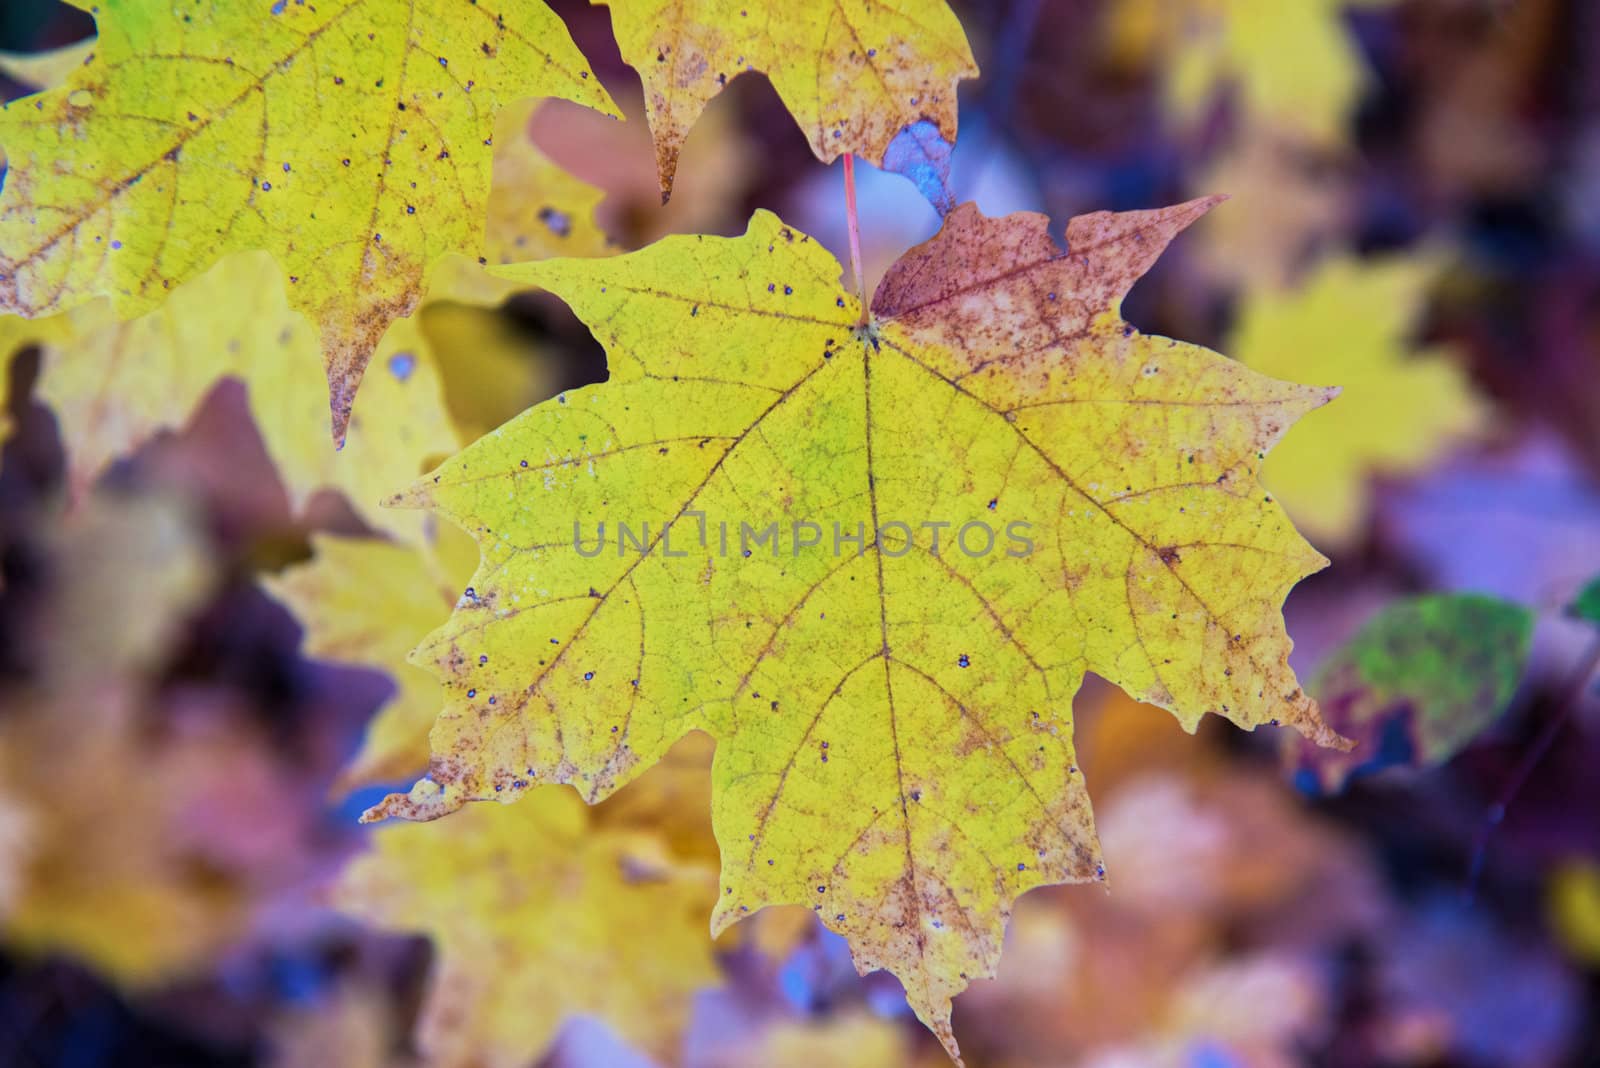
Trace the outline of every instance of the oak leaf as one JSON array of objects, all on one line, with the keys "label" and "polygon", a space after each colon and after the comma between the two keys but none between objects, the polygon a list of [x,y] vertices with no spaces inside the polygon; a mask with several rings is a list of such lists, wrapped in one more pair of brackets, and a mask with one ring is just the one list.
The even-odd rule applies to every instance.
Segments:
[{"label": "oak leaf", "polygon": [[559,21],[539,0],[287,0],[249,5],[219,0],[178,7],[127,0],[74,1],[95,14],[100,32],[92,58],[58,88],[13,102],[0,111],[0,139],[11,165],[0,201],[0,310],[36,318],[105,295],[121,318],[145,313],[227,251],[272,251],[290,284],[291,304],[316,324],[328,379],[334,436],[342,441],[361,374],[390,323],[416,309],[428,268],[444,253],[481,255],[494,116],[498,108],[530,96],[559,96],[609,112],[615,109]]},{"label": "oak leaf", "polygon": [[962,28],[944,0],[921,0],[892,4],[863,0],[837,0],[829,4],[788,3],[758,4],[743,0],[590,0],[611,9],[613,28],[623,58],[638,71],[645,90],[646,115],[655,139],[657,168],[663,200],[671,193],[682,143],[706,104],[731,80],[748,71],[764,70],[820,160],[828,163],[849,152],[881,165],[898,155],[917,160],[928,156],[923,144],[950,146],[957,136],[957,82],[979,74]]},{"label": "oak leaf", "polygon": [[[1280,608],[1289,587],[1324,564],[1255,481],[1261,457],[1294,420],[1334,392],[1274,381],[1200,347],[1140,334],[1119,316],[1120,300],[1176,234],[1214,203],[1205,199],[1169,209],[1074,218],[1062,250],[1037,214],[988,219],[966,204],[885,276],[865,324],[831,254],[764,211],[740,238],[675,237],[621,258],[522,265],[502,272],[560,294],[609,350],[611,379],[536,407],[454,457],[398,500],[446,515],[477,538],[484,560],[451,619],[413,654],[445,683],[429,778],[366,814],[427,819],[552,780],[573,783],[591,802],[611,794],[695,728],[716,738],[713,812],[723,869],[713,931],[769,904],[804,903],[850,941],[858,968],[894,970],[916,1011],[954,1054],[949,998],[995,967],[1011,902],[1029,887],[1102,875],[1085,784],[1073,758],[1070,699],[1089,670],[1174,713],[1189,728],[1213,711],[1244,727],[1283,721],[1322,743],[1339,743],[1294,679]],[[631,527],[638,546],[619,549],[619,523]]]},{"label": "oak leaf", "polygon": [[1408,341],[1440,265],[1430,257],[1394,257],[1369,263],[1342,256],[1324,262],[1297,290],[1253,290],[1243,302],[1227,346],[1234,357],[1263,373],[1342,384],[1347,402],[1310,415],[1301,429],[1267,461],[1261,480],[1283,503],[1295,521],[1315,539],[1336,543],[1349,541],[1362,528],[1370,509],[1369,479],[1375,474],[1404,475],[1419,472],[1447,446],[1479,429],[1485,415],[1463,371],[1452,362],[1448,348],[1431,347],[1412,352]]},{"label": "oak leaf", "polygon": [[426,933],[436,942],[435,973],[418,1028],[418,1040],[431,1065],[517,1068],[537,1060],[570,1015],[593,1015],[638,1048],[670,1061],[686,1024],[694,991],[714,984],[718,975],[702,925],[703,903],[714,883],[711,867],[675,860],[655,835],[640,831],[595,828],[587,808],[566,790],[537,789],[516,806],[480,805],[446,823],[378,828],[372,850],[345,868],[333,893],[337,907],[380,925]]}]

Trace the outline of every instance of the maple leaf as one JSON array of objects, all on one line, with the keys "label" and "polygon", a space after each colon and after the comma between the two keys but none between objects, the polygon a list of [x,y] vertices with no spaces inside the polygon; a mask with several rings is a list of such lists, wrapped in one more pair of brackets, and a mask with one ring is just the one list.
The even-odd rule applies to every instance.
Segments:
[{"label": "maple leaf", "polygon": [[653,834],[595,827],[583,803],[567,790],[536,789],[517,806],[481,805],[446,823],[378,828],[372,852],[347,865],[333,892],[337,907],[383,926],[423,932],[433,938],[439,955],[417,1036],[430,1064],[516,1068],[538,1059],[569,1015],[592,1015],[602,1020],[625,1040],[660,1057],[671,1054],[687,1021],[692,993],[715,982],[718,975],[702,925],[703,903],[713,884],[713,871],[705,866],[676,862]]},{"label": "maple leaf", "polygon": [[1349,117],[1368,78],[1363,60],[1343,21],[1346,8],[1387,6],[1395,0],[1298,0],[1292,3],[1264,3],[1259,0],[1118,0],[1106,26],[1111,54],[1124,61],[1164,67],[1167,106],[1183,121],[1191,121],[1223,85],[1233,84],[1248,121],[1266,120],[1281,127],[1297,129],[1315,143],[1327,145],[1343,142]]},{"label": "maple leaf", "polygon": [[334,789],[344,790],[412,775],[427,765],[427,735],[439,709],[439,685],[428,673],[404,662],[417,636],[445,621],[463,582],[452,583],[429,557],[414,547],[372,539],[317,535],[312,538],[313,558],[276,576],[263,576],[262,585],[289,609],[305,630],[304,651],[308,656],[371,667],[391,675],[397,691],[370,723],[360,751],[341,775]]},{"label": "maple leaf", "polygon": [[644,88],[647,119],[655,139],[658,175],[664,200],[670,195],[683,141],[707,103],[733,79],[748,71],[765,71],[818,158],[826,164],[849,152],[881,165],[901,159],[900,170],[910,172],[955,140],[957,125],[957,83],[979,74],[962,28],[944,0],[913,0],[892,5],[863,0],[835,0],[828,4],[753,4],[743,0],[590,0],[610,8],[621,57],[638,71]]},{"label": "maple leaf", "polygon": [[[486,356],[479,339],[430,330],[426,318],[396,321],[376,352],[383,372],[366,383],[377,418],[353,415],[345,450],[332,453],[320,429],[326,418],[326,389],[308,370],[320,359],[314,332],[288,301],[280,272],[265,252],[230,255],[199,277],[176,288],[164,305],[134,320],[120,321],[104,300],[39,320],[0,315],[0,366],[25,345],[40,344],[45,352],[39,395],[56,412],[69,448],[69,484],[78,497],[115,457],[128,454],[159,430],[173,426],[225,376],[245,382],[258,429],[297,510],[321,487],[339,488],[367,524],[415,544],[423,537],[417,524],[376,505],[396,484],[407,482],[431,458],[446,454],[486,428],[467,423],[452,431],[440,387],[458,386]],[[533,146],[526,132],[536,101],[505,108],[496,123],[495,187],[490,196],[486,250],[498,263],[554,255],[599,255],[610,249],[594,215],[602,192],[558,169]],[[435,307],[493,316],[479,305],[499,302],[518,287],[486,273],[476,260],[445,254],[430,273],[426,312]],[[483,387],[507,392],[511,378],[503,371]],[[10,430],[0,413],[0,435]]]},{"label": "maple leaf", "polygon": [[483,258],[453,253],[440,258],[428,276],[426,301],[454,301],[477,305],[496,305],[517,290],[517,285],[490,275],[480,268],[485,262],[500,265],[561,256],[601,256],[615,251],[597,219],[597,211],[606,194],[601,189],[567,172],[532,144],[531,126],[541,101],[526,100],[503,109],[495,124],[492,182],[488,197]]},{"label": "maple leaf", "polygon": [[1227,346],[1236,358],[1263,373],[1341,383],[1348,402],[1311,415],[1293,438],[1272,454],[1263,471],[1262,482],[1280,498],[1294,520],[1314,538],[1343,543],[1361,529],[1370,508],[1368,481],[1373,472],[1403,475],[1421,470],[1453,439],[1472,433],[1484,419],[1465,375],[1440,347],[1411,352],[1408,340],[1439,264],[1429,257],[1397,257],[1367,263],[1343,256],[1328,260],[1296,291],[1254,291],[1245,298]]},{"label": "maple leaf", "polygon": [[302,373],[317,360],[317,341],[307,321],[289,305],[278,269],[264,252],[229,255],[201,276],[175,289],[167,303],[138,319],[119,321],[103,300],[42,321],[0,317],[0,351],[9,357],[24,343],[41,342],[44,355],[37,392],[56,414],[69,452],[69,485],[79,498],[112,460],[130,452],[163,428],[172,428],[225,377],[236,377],[246,384],[257,427],[297,511],[320,487],[340,488],[358,514],[375,527],[413,541],[421,537],[419,524],[376,505],[387,490],[414,477],[429,458],[447,454],[459,444],[447,417],[433,358],[413,321],[397,321],[378,351],[382,371],[367,383],[378,417],[354,416],[345,450],[330,450],[325,436],[326,392],[316,376]]},{"label": "maple leaf", "polygon": [[[435,509],[475,535],[484,560],[451,619],[414,653],[446,686],[429,778],[365,815],[426,819],[551,780],[573,783],[592,801],[630,780],[691,728],[716,738],[713,815],[724,866],[714,931],[767,904],[804,903],[850,940],[859,969],[893,969],[917,1012],[954,1053],[948,1000],[973,977],[992,974],[1011,901],[1028,887],[1100,875],[1087,793],[1072,754],[1070,698],[1089,669],[1194,724],[1209,711],[1245,726],[1284,721],[1323,743],[1339,743],[1293,678],[1279,606],[1292,584],[1325,564],[1254,481],[1261,456],[1295,419],[1334,392],[1277,382],[1200,347],[1139,334],[1118,315],[1122,296],[1176,234],[1214,203],[1205,199],[1169,209],[1074,218],[1062,251],[1039,214],[987,219],[967,204],[885,276],[866,326],[831,254],[769,213],[758,212],[741,238],[675,237],[628,256],[500,269],[560,294],[609,350],[610,381],[556,397],[472,445],[398,500]],[[602,518],[649,530],[636,551],[597,550],[573,525]]]},{"label": "maple leaf", "polygon": [[1042,890],[1020,900],[1008,931],[1006,954],[995,982],[976,985],[962,1000],[968,1039],[983,1064],[1174,1065],[1193,1063],[1196,1049],[1213,1050],[1240,1066],[1292,1064],[1308,1027],[1326,1016],[1327,977],[1307,962],[1369,933],[1380,910],[1381,887],[1365,848],[1314,816],[1278,775],[1242,764],[1228,752],[1218,731],[1187,738],[1169,717],[1105,687],[1100,695],[1086,692],[1076,701],[1078,754],[1095,775],[1096,815],[1113,884],[1108,894]]},{"label": "maple leaf", "polygon": [[483,237],[494,113],[525,96],[561,96],[614,114],[614,108],[555,15],[537,0],[324,0],[250,4],[207,0],[182,8],[123,0],[76,1],[95,15],[100,33],[93,57],[57,89],[10,103],[0,114],[0,136],[11,165],[0,201],[0,309],[36,318],[105,295],[122,318],[144,313],[228,251],[271,250],[290,282],[291,304],[318,325],[329,387],[334,437],[342,440],[362,371],[391,321],[410,314],[421,299],[426,269],[446,252],[478,256]]},{"label": "maple leaf", "polygon": [[1535,616],[1527,607],[1491,597],[1471,594],[1442,594],[1407,598],[1390,604],[1320,666],[1310,686],[1334,728],[1361,743],[1357,754],[1315,750],[1285,738],[1284,761],[1309,786],[1337,790],[1353,775],[1392,766],[1429,767],[1449,760],[1504,713],[1520,683],[1528,656]]}]

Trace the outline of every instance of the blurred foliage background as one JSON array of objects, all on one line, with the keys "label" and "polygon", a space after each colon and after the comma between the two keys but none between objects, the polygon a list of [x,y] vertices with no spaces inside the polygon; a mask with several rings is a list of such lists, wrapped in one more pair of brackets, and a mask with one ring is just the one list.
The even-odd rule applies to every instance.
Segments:
[{"label": "blurred foliage background", "polygon": [[[1588,1065],[1600,1063],[1600,712],[1592,690],[1599,622],[1569,608],[1600,569],[1600,4],[1574,0],[954,0],[985,75],[964,86],[954,188],[989,214],[1147,208],[1217,191],[1233,196],[1138,283],[1125,312],[1141,329],[1204,343],[1280,377],[1346,388],[1270,458],[1265,481],[1334,566],[1298,587],[1286,606],[1298,669],[1371,756],[1362,767],[1326,767],[1285,740],[1209,722],[1190,740],[1164,715],[1093,684],[1077,700],[1080,757],[1096,800],[1112,887],[1034,891],[1018,907],[998,978],[957,999],[955,1025],[971,1065]],[[408,582],[425,595],[368,612],[427,631],[472,570],[446,531],[430,560],[388,559],[363,509],[329,488],[304,500],[275,464],[237,379],[210,387],[188,416],[80,484],[40,381],[42,349],[10,343],[0,508],[0,1065],[389,1066],[447,1064],[938,1065],[944,1058],[884,975],[857,978],[842,942],[801,915],[764,914],[711,946],[671,932],[701,929],[710,898],[674,917],[712,867],[704,747],[687,742],[672,765],[589,814],[553,798],[535,831],[455,824],[450,820],[377,838],[355,815],[417,768],[354,757],[376,714],[405,705],[427,722],[429,697],[389,648],[336,611],[340,574]],[[618,59],[605,8],[557,0],[576,39],[634,121],[624,125],[554,104],[535,113],[525,135],[561,166],[601,189],[600,224],[621,249],[673,232],[737,233],[764,206],[844,253],[841,171],[818,164],[762,76],[738,77],[693,131],[670,205],[660,206],[635,74]],[[545,397],[604,375],[600,349],[558,301],[520,294],[498,310],[434,303],[419,315],[453,425],[470,439]],[[938,225],[909,182],[861,168],[862,227],[871,278]],[[391,853],[463,895],[484,864],[543,890],[462,910],[394,894],[372,857]],[[34,54],[93,35],[89,16],[46,0],[0,5],[0,51]],[[0,86],[11,99],[28,91],[26,65],[11,64]],[[1470,592],[1495,598],[1454,607],[1416,597]]]}]

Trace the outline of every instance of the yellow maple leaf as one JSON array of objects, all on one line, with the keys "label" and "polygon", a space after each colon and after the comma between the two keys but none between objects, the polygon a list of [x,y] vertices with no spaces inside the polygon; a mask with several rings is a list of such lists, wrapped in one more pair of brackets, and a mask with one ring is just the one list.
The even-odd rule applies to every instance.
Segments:
[{"label": "yellow maple leaf", "polygon": [[532,99],[504,108],[495,123],[492,185],[488,195],[484,258],[459,254],[443,255],[428,276],[426,300],[463,302],[475,305],[497,304],[519,288],[515,284],[486,273],[479,265],[484,262],[500,265],[561,256],[605,256],[614,250],[595,217],[605,191],[565,171],[535,146],[531,139],[531,124],[541,102]]},{"label": "yellow maple leaf", "polygon": [[1390,4],[1392,0],[1118,0],[1107,22],[1108,46],[1114,58],[1163,69],[1168,107],[1187,122],[1226,85],[1234,85],[1247,118],[1298,130],[1318,145],[1343,143],[1348,120],[1366,80],[1365,64],[1342,19],[1347,8]]},{"label": "yellow maple leaf", "polygon": [[466,576],[457,584],[417,548],[374,539],[317,535],[312,538],[313,559],[261,580],[268,591],[290,609],[305,630],[304,651],[309,656],[370,667],[388,673],[395,682],[396,695],[381,708],[369,726],[360,751],[341,775],[335,789],[344,790],[412,775],[427,765],[427,735],[440,707],[439,684],[426,672],[404,662],[417,637],[445,621]]},{"label": "yellow maple leaf", "polygon": [[551,780],[574,783],[590,801],[609,795],[695,728],[716,738],[713,815],[724,867],[713,930],[767,904],[804,903],[850,940],[859,969],[891,968],[903,981],[913,1008],[954,1053],[949,999],[974,977],[993,974],[1011,901],[1029,887],[1101,875],[1087,792],[1072,753],[1070,697],[1091,670],[1194,725],[1209,711],[1247,727],[1278,721],[1337,744],[1290,671],[1280,603],[1295,581],[1324,565],[1255,482],[1260,458],[1297,417],[1325,402],[1333,391],[1279,383],[1200,347],[1140,334],[1120,319],[1120,300],[1176,233],[1211,206],[1199,200],[1173,209],[1074,218],[1062,251],[1039,214],[987,219],[967,204],[885,276],[866,324],[826,250],[764,211],[741,238],[675,237],[628,256],[501,269],[562,295],[610,352],[610,380],[540,405],[444,464],[400,499],[434,509],[474,534],[484,558],[454,615],[414,653],[446,686],[429,778],[366,814],[426,819]]},{"label": "yellow maple leaf", "polygon": [[309,323],[290,306],[277,268],[265,252],[230,255],[196,279],[176,288],[167,303],[138,319],[119,321],[103,300],[45,320],[0,319],[0,336],[8,356],[22,343],[38,340],[44,345],[38,395],[56,414],[69,454],[69,484],[80,497],[112,460],[129,452],[163,428],[175,427],[221,378],[231,375],[244,381],[261,436],[297,511],[319,487],[338,488],[367,523],[411,540],[421,538],[419,523],[377,506],[386,491],[413,478],[429,458],[448,453],[459,444],[445,412],[435,366],[414,322],[401,319],[387,334],[378,352],[380,371],[368,380],[373,416],[355,415],[344,450],[332,450],[325,437],[326,392],[314,373],[318,344]]},{"label": "yellow maple leaf", "polygon": [[428,303],[415,317],[422,334],[439,358],[445,405],[461,441],[471,441],[495,429],[529,407],[557,393],[566,371],[558,344],[538,334],[503,307],[486,307],[447,300]]},{"label": "yellow maple leaf", "polygon": [[373,850],[344,869],[333,894],[337,907],[384,926],[427,933],[436,944],[435,971],[417,1035],[431,1065],[518,1068],[538,1059],[568,1017],[583,1013],[604,1021],[624,1040],[659,1057],[671,1055],[688,1020],[691,995],[718,978],[703,925],[704,902],[714,882],[710,867],[678,863],[646,832],[594,828],[583,803],[566,790],[536,789],[516,806],[480,805],[445,824],[384,826],[375,832]]},{"label": "yellow maple leaf", "polygon": [[0,140],[12,165],[0,201],[0,310],[38,317],[105,295],[121,317],[145,313],[228,251],[269,249],[289,279],[291,304],[317,324],[327,374],[335,438],[342,440],[361,373],[390,323],[418,306],[429,266],[444,253],[481,254],[494,114],[500,107],[530,96],[560,96],[609,112],[615,109],[556,16],[537,0],[292,0],[253,4],[208,0],[180,8],[131,0],[75,1],[95,14],[100,33],[93,58],[56,89],[11,103],[0,114]]},{"label": "yellow maple leaf", "polygon": [[914,127],[953,145],[957,126],[957,83],[979,74],[962,28],[944,0],[911,0],[891,5],[864,0],[837,0],[830,4],[755,4],[745,0],[590,0],[609,7],[621,56],[638,71],[645,90],[646,114],[655,139],[658,174],[664,199],[670,194],[683,141],[706,104],[731,80],[748,71],[764,71],[821,161],[830,162],[849,152],[881,165],[895,140]]},{"label": "yellow maple leaf", "polygon": [[1344,255],[1324,262],[1296,291],[1264,290],[1247,294],[1227,347],[1237,359],[1266,374],[1341,384],[1349,401],[1312,414],[1292,439],[1272,454],[1263,471],[1263,483],[1280,498],[1295,521],[1315,538],[1334,543],[1346,541],[1362,528],[1370,506],[1368,483],[1372,473],[1406,474],[1421,470],[1454,438],[1468,434],[1481,425],[1484,415],[1463,372],[1441,348],[1409,352],[1408,338],[1439,265],[1432,257],[1398,257],[1365,263]]},{"label": "yellow maple leaf", "polygon": [[[397,320],[376,352],[383,372],[367,382],[375,419],[354,415],[344,450],[334,453],[318,429],[326,419],[326,390],[310,371],[319,359],[315,333],[286,297],[280,271],[265,252],[230,255],[196,279],[176,288],[167,303],[136,320],[120,321],[104,300],[39,320],[0,315],[0,366],[24,345],[39,344],[46,350],[40,397],[55,410],[70,452],[69,481],[78,496],[114,458],[130,452],[160,428],[173,427],[225,375],[245,381],[259,431],[297,509],[322,486],[341,489],[359,516],[380,530],[418,541],[417,523],[376,506],[394,485],[408,482],[427,462],[491,427],[447,419],[439,377],[453,383],[488,378],[481,388],[515,395],[507,369],[473,375],[488,355],[475,337],[428,329],[427,320]],[[490,197],[487,249],[498,263],[557,255],[601,255],[610,249],[594,215],[603,193],[557,168],[532,145],[527,129],[536,101],[505,108],[497,122],[496,185]],[[430,273],[429,300],[482,318],[497,314],[466,302],[493,304],[519,287],[489,274],[474,260],[446,254]],[[10,430],[0,414],[0,435]]]}]

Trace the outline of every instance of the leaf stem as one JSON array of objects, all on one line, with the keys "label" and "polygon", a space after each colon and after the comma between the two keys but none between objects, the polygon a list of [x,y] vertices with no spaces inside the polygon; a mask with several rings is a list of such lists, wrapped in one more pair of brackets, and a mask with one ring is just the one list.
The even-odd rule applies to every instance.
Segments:
[{"label": "leaf stem", "polygon": [[861,305],[861,315],[858,325],[866,325],[868,308],[862,269],[862,259],[860,241],[860,228],[856,193],[854,155],[847,152],[843,157],[845,194],[851,264],[855,286]]}]

